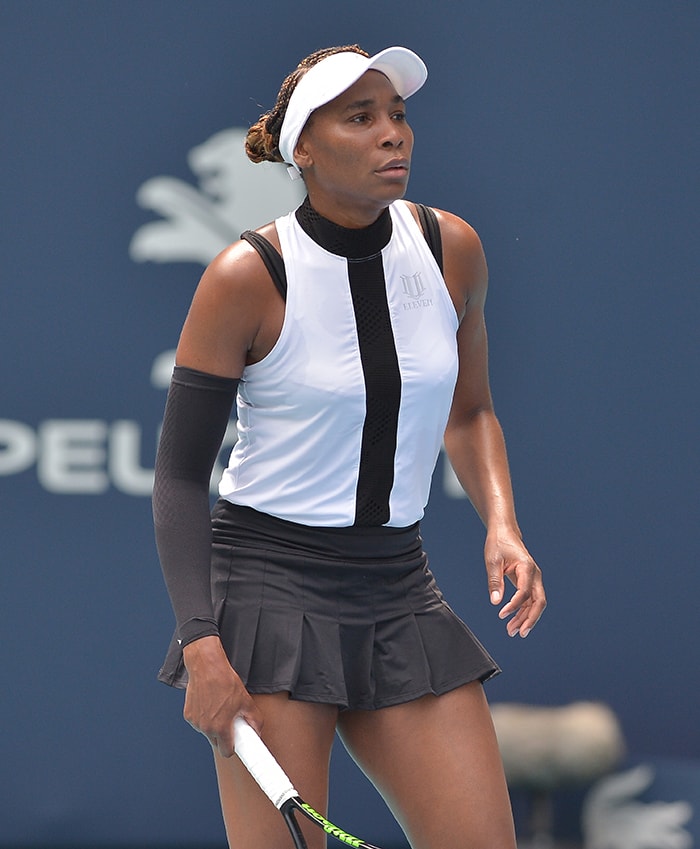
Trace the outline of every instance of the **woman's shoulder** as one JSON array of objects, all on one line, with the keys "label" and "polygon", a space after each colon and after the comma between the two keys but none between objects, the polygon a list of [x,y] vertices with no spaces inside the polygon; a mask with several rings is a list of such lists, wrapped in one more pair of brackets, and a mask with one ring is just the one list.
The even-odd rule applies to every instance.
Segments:
[{"label": "woman's shoulder", "polygon": [[[458,254],[463,260],[470,258],[480,262],[483,255],[483,248],[478,233],[472,225],[454,213],[434,207],[429,207],[435,215],[438,223],[444,252]],[[422,227],[418,210],[419,204],[407,200],[406,204],[417,223]]]},{"label": "woman's shoulder", "polygon": [[[234,292],[245,294],[246,290],[259,291],[259,286],[269,275],[258,250],[244,238],[240,238],[223,249],[210,263],[205,271],[201,282],[208,286],[230,293]],[[271,222],[258,228],[253,232],[261,236],[279,252],[280,245],[275,224]]]},{"label": "woman's shoulder", "polygon": [[185,324],[178,349],[181,360],[203,371],[230,376],[241,375],[245,363],[261,359],[273,345],[283,320],[284,306],[261,257],[253,246],[241,238],[223,250],[212,260],[199,281]]},{"label": "woman's shoulder", "polygon": [[[453,213],[436,207],[428,207],[434,214],[438,223],[443,244],[443,249],[480,253],[482,249],[481,241],[475,228],[465,220]],[[421,204],[411,201],[404,202],[418,225],[422,228],[421,218],[418,209]]]},{"label": "woman's shoulder", "polygon": [[[478,235],[474,227],[466,221],[453,213],[436,207],[428,207],[436,216],[444,244],[445,240],[449,243],[465,243],[465,247],[480,247],[481,243]],[[415,220],[420,224],[420,218],[418,210],[419,204],[408,200],[406,203]]]},{"label": "woman's shoulder", "polygon": [[[484,292],[487,284],[488,273],[482,243],[474,227],[462,218],[448,211],[431,207],[439,225],[443,257],[444,277],[455,302],[461,304],[473,298],[477,293]],[[417,204],[410,203],[409,208],[420,225]]]}]

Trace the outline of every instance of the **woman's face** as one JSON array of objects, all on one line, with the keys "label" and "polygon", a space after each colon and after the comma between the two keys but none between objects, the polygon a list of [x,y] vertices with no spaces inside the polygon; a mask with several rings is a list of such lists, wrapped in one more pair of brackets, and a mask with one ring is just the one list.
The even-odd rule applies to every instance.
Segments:
[{"label": "woman's face", "polygon": [[357,82],[338,97],[314,112],[303,130],[296,148],[295,159],[303,171],[311,202],[318,212],[344,226],[365,226],[373,221],[386,206],[404,195],[407,187],[413,143],[413,134],[406,120],[404,102],[386,76],[376,71],[367,71]]}]

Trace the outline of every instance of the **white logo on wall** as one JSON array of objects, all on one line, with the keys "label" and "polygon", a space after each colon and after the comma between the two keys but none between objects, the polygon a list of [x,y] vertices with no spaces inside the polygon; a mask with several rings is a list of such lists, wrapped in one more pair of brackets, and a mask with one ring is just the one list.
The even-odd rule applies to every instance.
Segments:
[{"label": "white logo on wall", "polygon": [[290,180],[286,167],[275,163],[253,164],[244,152],[245,129],[231,128],[217,133],[189,153],[187,162],[199,181],[199,189],[178,178],[161,176],[149,179],[138,189],[137,200],[140,205],[161,215],[163,220],[147,223],[138,229],[130,244],[130,256],[136,261],[177,262],[194,261],[206,266],[219,252],[238,238],[244,229],[254,229],[295,208],[303,199],[303,182]]},{"label": "white logo on wall", "polygon": [[654,779],[654,770],[650,765],[642,764],[623,773],[614,774],[603,779],[594,786],[585,799],[582,814],[582,829],[584,836],[584,849],[693,849],[693,836],[683,827],[693,818],[693,808],[688,801],[667,802],[656,800],[649,802],[637,798],[651,787]]},{"label": "white logo on wall", "polygon": [[[285,167],[270,163],[254,164],[247,159],[243,145],[246,130],[234,128],[221,131],[190,151],[187,161],[198,182],[198,187],[174,177],[160,176],[147,180],[137,191],[137,203],[162,217],[140,227],[134,235],[130,247],[130,256],[136,261],[175,262],[194,261],[206,266],[216,254],[236,239],[244,229],[257,227],[294,208],[303,199],[301,183],[290,180]],[[48,419],[34,427],[21,421],[0,418],[0,477],[20,474],[34,467],[39,484],[45,491],[60,494],[101,495],[113,488],[130,496],[149,496],[152,490],[153,470],[142,466],[143,427],[139,421],[127,419],[112,421],[93,419]],[[166,351],[156,356],[152,365],[150,379],[163,404],[172,369],[174,352]],[[235,441],[235,428],[230,427],[224,440],[222,457]],[[144,437],[154,443],[158,434]]]}]

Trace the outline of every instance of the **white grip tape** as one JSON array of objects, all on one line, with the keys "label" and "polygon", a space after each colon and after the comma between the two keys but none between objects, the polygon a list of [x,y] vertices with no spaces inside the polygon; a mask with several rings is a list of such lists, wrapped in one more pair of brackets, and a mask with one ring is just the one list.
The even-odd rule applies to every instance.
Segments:
[{"label": "white grip tape", "polygon": [[298,796],[298,793],[285,773],[256,732],[240,715],[234,721],[234,740],[235,752],[263,791],[278,809],[290,798]]}]

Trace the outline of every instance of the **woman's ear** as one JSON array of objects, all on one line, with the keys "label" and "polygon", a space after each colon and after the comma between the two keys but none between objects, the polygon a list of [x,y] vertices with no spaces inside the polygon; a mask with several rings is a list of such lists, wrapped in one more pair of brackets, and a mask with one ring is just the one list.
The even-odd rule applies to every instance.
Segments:
[{"label": "woman's ear", "polygon": [[302,170],[309,167],[313,164],[313,158],[305,137],[305,133],[303,131],[300,136],[294,151],[294,162]]}]

